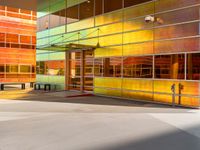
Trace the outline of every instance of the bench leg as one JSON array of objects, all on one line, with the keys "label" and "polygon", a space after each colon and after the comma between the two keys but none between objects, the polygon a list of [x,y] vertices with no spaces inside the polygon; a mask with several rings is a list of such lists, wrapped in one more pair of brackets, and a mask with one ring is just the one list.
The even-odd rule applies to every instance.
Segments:
[{"label": "bench leg", "polygon": [[38,90],[41,90],[41,87],[39,83],[38,86]]},{"label": "bench leg", "polygon": [[32,81],[30,84],[31,89],[32,88],[34,87],[34,83]]},{"label": "bench leg", "polygon": [[37,84],[34,84],[34,90],[37,90]]},{"label": "bench leg", "polygon": [[25,89],[25,84],[22,84],[21,87],[21,89]]},{"label": "bench leg", "polygon": [[51,91],[51,85],[49,85],[49,91]]},{"label": "bench leg", "polygon": [[44,91],[46,91],[46,86],[48,85],[44,85]]},{"label": "bench leg", "polygon": [[1,89],[3,92],[4,88],[4,84],[1,84]]}]

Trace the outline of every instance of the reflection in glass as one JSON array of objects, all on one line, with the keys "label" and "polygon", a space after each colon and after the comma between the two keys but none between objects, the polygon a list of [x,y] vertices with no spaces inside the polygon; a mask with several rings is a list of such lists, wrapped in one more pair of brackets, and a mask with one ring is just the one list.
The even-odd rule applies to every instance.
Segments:
[{"label": "reflection in glass", "polygon": [[96,58],[94,61],[94,76],[103,76],[103,58]]},{"label": "reflection in glass", "polygon": [[122,62],[122,58],[120,57],[112,57],[110,58],[96,58],[94,61],[94,76],[113,77],[121,77],[121,72]]},{"label": "reflection in glass", "polygon": [[3,73],[5,72],[5,66],[4,65],[0,65],[0,72]]},{"label": "reflection in glass", "polygon": [[6,72],[9,73],[18,73],[18,65],[6,65]]},{"label": "reflection in glass", "polygon": [[50,75],[64,75],[64,62],[63,60],[60,60],[56,61],[43,61],[37,62],[37,74]]},{"label": "reflection in glass", "polygon": [[27,65],[20,65],[20,72],[26,73],[30,73],[31,71],[31,67]]},{"label": "reflection in glass", "polygon": [[49,18],[50,16],[50,22],[49,27],[51,28],[56,27],[60,25],[60,11],[56,11],[58,12],[55,12],[51,14],[50,14]]},{"label": "reflection in glass", "polygon": [[69,88],[73,90],[80,90],[81,83],[81,79],[78,77],[73,77],[71,78],[70,79],[69,84]]},{"label": "reflection in glass", "polygon": [[94,15],[94,0],[89,0],[85,2],[80,4],[79,11],[79,13],[80,19],[84,19],[87,18],[95,16]]},{"label": "reflection in glass", "polygon": [[156,1],[155,6],[156,12],[159,12],[169,10],[178,8],[182,7],[186,7],[192,5],[199,4],[200,1],[198,0],[175,0],[177,1],[173,0],[158,0],[160,1]]},{"label": "reflection in glass", "polygon": [[187,79],[190,80],[200,80],[200,53],[196,53],[192,54],[187,54]]},{"label": "reflection in glass", "polygon": [[41,18],[40,17],[37,21],[37,30],[40,31],[44,30],[49,29],[49,15],[45,16]]},{"label": "reflection in glass", "polygon": [[123,5],[122,0],[104,0],[104,11],[105,13],[120,9],[122,8],[122,3]]},{"label": "reflection in glass", "polygon": [[152,78],[153,62],[153,57],[151,56],[144,56],[142,57],[128,57],[124,58],[123,63],[123,70],[124,74],[123,75],[124,77],[137,78]]},{"label": "reflection in glass", "polygon": [[66,14],[67,22],[68,23],[72,23],[78,21],[79,21],[78,6],[78,5],[71,7],[67,8]]},{"label": "reflection in glass", "polygon": [[124,7],[127,7],[139,4],[150,1],[152,0],[124,0]]},{"label": "reflection in glass", "polygon": [[103,13],[103,0],[95,0],[95,15],[99,15]]},{"label": "reflection in glass", "polygon": [[93,60],[94,62],[93,57],[93,51],[84,51],[84,76],[94,77],[93,76]]},{"label": "reflection in glass", "polygon": [[[156,24],[158,23],[154,24],[158,26],[161,25],[165,25],[179,23],[183,22],[187,22],[195,20],[198,20],[199,18],[199,6],[195,7],[183,9],[172,11],[166,13],[156,14],[156,17],[162,19],[163,21],[163,23],[161,24]],[[188,15],[185,15],[186,14]]]},{"label": "reflection in glass", "polygon": [[183,54],[174,54],[172,55],[161,55],[155,56],[155,78],[166,79],[184,79],[185,67],[185,55]]}]

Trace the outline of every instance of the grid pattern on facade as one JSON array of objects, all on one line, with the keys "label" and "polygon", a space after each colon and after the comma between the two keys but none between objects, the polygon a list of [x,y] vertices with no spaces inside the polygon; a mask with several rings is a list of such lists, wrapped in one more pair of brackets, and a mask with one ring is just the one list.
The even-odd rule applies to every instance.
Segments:
[{"label": "grid pattern on facade", "polygon": [[36,71],[35,66],[36,56],[35,58],[36,50],[36,13],[33,11],[25,10],[17,8],[13,8],[5,6],[0,6],[0,82],[30,82],[35,81],[35,73]]},{"label": "grid pattern on facade", "polygon": [[[37,47],[54,44],[68,44],[72,43],[99,46],[94,52],[94,61],[93,65],[94,81],[94,93],[113,96],[121,96],[127,98],[134,98],[171,103],[171,85],[176,84],[176,93],[180,93],[180,85],[185,86],[181,91],[181,104],[193,106],[199,105],[199,90],[200,68],[199,62],[200,58],[199,27],[200,20],[199,16],[200,0],[165,0],[141,1],[135,4],[127,0],[115,1],[117,4],[112,7],[107,5],[105,0],[96,0],[86,5],[87,1],[72,4],[71,1],[66,1],[64,8],[60,6],[58,1],[58,7],[51,7],[51,3],[46,7],[41,10],[38,21],[45,22],[46,28],[38,28],[38,32]],[[60,52],[55,57],[55,52],[42,51],[38,51],[38,61],[58,60],[63,58],[64,53]],[[61,15],[55,15],[59,18],[57,24],[52,26],[51,23],[52,18],[57,12],[65,10],[65,16]],[[83,6],[89,9],[93,13],[82,14],[81,9]],[[145,21],[146,17],[150,17],[154,21]],[[180,99],[180,95],[176,95],[176,103]],[[67,14],[68,10],[72,13]],[[101,4],[100,7],[95,4]],[[61,20],[65,20],[64,24]],[[71,11],[72,7],[74,11]]]}]

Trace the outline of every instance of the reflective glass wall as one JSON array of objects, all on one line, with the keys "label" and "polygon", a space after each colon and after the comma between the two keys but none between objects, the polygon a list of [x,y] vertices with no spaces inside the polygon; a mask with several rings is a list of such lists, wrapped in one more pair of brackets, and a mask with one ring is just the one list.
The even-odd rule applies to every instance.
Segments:
[{"label": "reflective glass wall", "polygon": [[[48,47],[57,44],[63,45],[70,44],[76,44],[87,45],[95,47],[94,54],[93,72],[94,80],[94,93],[102,95],[122,97],[130,99],[139,99],[167,103],[172,103],[172,96],[171,85],[176,84],[176,103],[188,106],[199,106],[199,86],[200,73],[199,58],[200,53],[199,44],[199,27],[200,19],[199,21],[200,0],[134,0],[77,0],[55,1],[50,1],[39,8],[38,17],[38,47]],[[55,52],[60,49],[53,47],[50,52],[44,49],[37,52],[38,61],[59,60],[65,60],[65,52]],[[64,82],[65,76],[54,76],[51,78],[57,78],[59,83]],[[65,72],[69,68],[65,68]],[[51,77],[48,75],[50,81]]]},{"label": "reflective glass wall", "polygon": [[36,13],[33,11],[25,10],[17,8],[13,8],[5,6],[0,6],[0,82],[31,82],[35,81],[36,75],[36,68],[35,70],[36,64],[35,65],[36,58],[35,56],[36,52]]}]

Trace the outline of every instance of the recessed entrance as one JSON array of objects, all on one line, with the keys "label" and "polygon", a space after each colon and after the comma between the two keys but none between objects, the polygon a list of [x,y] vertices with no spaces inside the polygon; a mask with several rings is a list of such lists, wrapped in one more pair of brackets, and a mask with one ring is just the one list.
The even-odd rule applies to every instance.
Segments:
[{"label": "recessed entrance", "polygon": [[77,51],[72,51],[68,52],[67,64],[68,68],[67,81],[67,89],[71,90],[86,91],[93,91],[93,79],[94,73],[93,69],[94,61],[94,50],[75,50]]}]

